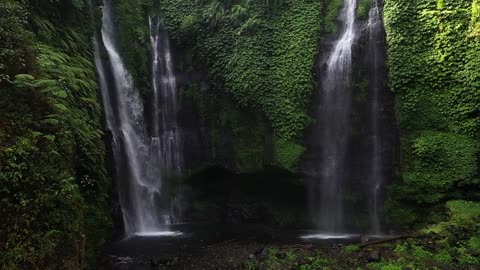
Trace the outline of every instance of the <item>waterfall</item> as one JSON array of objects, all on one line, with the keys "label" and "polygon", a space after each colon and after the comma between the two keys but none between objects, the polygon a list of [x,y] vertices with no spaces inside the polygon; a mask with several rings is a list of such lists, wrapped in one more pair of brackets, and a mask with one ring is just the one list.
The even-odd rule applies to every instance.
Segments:
[{"label": "waterfall", "polygon": [[159,160],[161,167],[176,171],[180,171],[182,164],[180,131],[177,125],[176,112],[176,79],[174,73],[169,41],[166,31],[162,31],[160,19],[156,18],[156,23],[153,23],[153,19],[149,16],[149,28],[152,51],[152,89],[153,95],[152,104],[152,149],[159,154]]},{"label": "waterfall", "polygon": [[371,108],[370,107],[371,145],[371,165],[369,177],[369,194],[371,194],[370,219],[371,233],[376,234],[380,234],[381,232],[379,207],[381,186],[383,182],[383,169],[381,148],[382,144],[380,130],[380,118],[382,114],[380,104],[380,92],[382,89],[382,72],[384,61],[382,53],[382,47],[378,46],[384,40],[383,28],[379,0],[372,0],[369,15],[367,27],[368,35],[368,61],[370,68]]},{"label": "waterfall", "polygon": [[344,180],[346,149],[349,129],[349,117],[351,104],[351,92],[352,46],[355,39],[355,13],[357,0],[345,0],[344,6],[339,17],[342,23],[343,32],[335,43],[327,59],[325,72],[323,76],[323,88],[322,99],[319,110],[318,120],[322,125],[322,129],[319,137],[321,148],[320,158],[321,162],[319,165],[320,173],[321,191],[319,225],[323,231],[330,233],[335,233],[343,231],[343,211],[342,184]]},{"label": "waterfall", "polygon": [[[107,55],[109,68],[108,69],[101,58],[100,37],[96,36],[94,40],[95,59],[102,96],[105,116],[106,128],[111,134],[112,147],[119,193],[119,199],[122,210],[126,235],[156,233],[166,230],[166,225],[171,219],[168,207],[160,205],[162,192],[162,174],[165,162],[178,167],[180,163],[177,157],[173,162],[170,157],[164,158],[164,152],[171,153],[179,150],[169,142],[179,140],[173,139],[171,134],[157,141],[156,137],[149,138],[144,134],[143,117],[143,105],[135,88],[130,75],[126,69],[116,46],[112,0],[104,0],[102,9],[103,13],[102,19],[101,40]],[[161,107],[163,111],[174,110],[170,107]],[[158,87],[154,84],[154,95],[158,94]],[[170,129],[167,133],[172,134],[177,129]],[[158,160],[170,160],[162,163],[158,165]],[[167,122],[162,118],[159,123]],[[167,115],[166,111],[160,115]],[[157,50],[151,50],[156,54]],[[153,56],[158,60],[158,56]]]},{"label": "waterfall", "polygon": [[[391,174],[391,167],[385,161],[392,157],[392,113],[384,108],[384,102],[388,102],[389,94],[383,90],[387,88],[385,66],[386,55],[385,46],[385,35],[381,16],[382,0],[371,0],[369,16],[364,29],[356,19],[357,0],[345,0],[339,18],[341,30],[330,51],[321,59],[319,72],[321,81],[320,90],[315,97],[314,117],[315,121],[308,131],[308,148],[302,160],[301,169],[310,177],[309,202],[314,223],[320,231],[320,234],[305,236],[315,238],[340,238],[351,237],[346,232],[358,231],[365,218],[369,218],[369,229],[362,231],[375,235],[382,235],[381,216],[382,218],[383,187],[387,177]],[[367,89],[369,91],[368,102],[362,101]],[[364,42],[366,46],[353,47],[357,41]],[[353,60],[356,65],[361,65],[359,69],[353,70]],[[352,57],[352,49],[355,49],[356,57]],[[364,205],[358,203],[362,199],[366,201]],[[367,34],[359,37],[357,33]],[[347,212],[350,218],[346,219]],[[360,92],[354,94],[354,90]]]}]

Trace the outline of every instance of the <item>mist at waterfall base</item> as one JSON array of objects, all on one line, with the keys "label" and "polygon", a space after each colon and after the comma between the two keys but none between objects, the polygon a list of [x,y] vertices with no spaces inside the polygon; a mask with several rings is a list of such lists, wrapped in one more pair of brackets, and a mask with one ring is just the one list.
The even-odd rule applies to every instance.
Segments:
[{"label": "mist at waterfall base", "polygon": [[[300,167],[309,177],[309,208],[312,219],[318,231],[302,237],[306,239],[341,239],[353,237],[359,234],[368,234],[377,238],[383,234],[381,209],[383,204],[382,193],[385,180],[391,173],[387,162],[392,160],[392,142],[391,135],[386,129],[391,128],[392,119],[390,113],[384,109],[389,101],[385,70],[385,39],[381,15],[382,2],[378,0],[371,0],[368,22],[358,21],[356,12],[358,0],[345,0],[344,6],[338,19],[340,23],[340,34],[333,42],[324,44],[327,54],[319,56],[318,71],[319,88],[313,103],[314,122],[307,132],[307,150]],[[367,102],[359,102],[362,93],[368,96]],[[364,90],[357,86],[367,84]]]},{"label": "mist at waterfall base", "polygon": [[[180,215],[174,200],[170,200],[167,195],[166,177],[174,172],[179,172],[181,167],[180,135],[176,126],[175,109],[175,80],[172,71],[169,48],[161,38],[160,23],[150,24],[152,47],[152,77],[153,91],[152,106],[163,108],[154,111],[151,134],[146,134],[143,105],[133,83],[131,76],[126,69],[117,48],[113,6],[111,0],[104,0],[102,9],[103,13],[101,35],[97,35],[94,40],[95,58],[100,83],[105,116],[106,129],[110,134],[112,152],[115,170],[115,175],[124,224],[124,229],[127,236],[138,234],[145,235],[177,235],[178,233],[168,231],[168,224],[174,223]],[[103,51],[109,58],[104,61],[101,57]]]}]

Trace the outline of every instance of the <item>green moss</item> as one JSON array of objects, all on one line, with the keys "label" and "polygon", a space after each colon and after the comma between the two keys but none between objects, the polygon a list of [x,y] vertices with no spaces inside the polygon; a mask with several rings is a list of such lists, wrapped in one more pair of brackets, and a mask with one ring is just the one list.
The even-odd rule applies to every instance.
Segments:
[{"label": "green moss", "polygon": [[478,254],[480,254],[480,238],[477,236],[472,236],[468,241],[468,245],[471,250],[472,248],[472,251]]},{"label": "green moss", "polygon": [[467,222],[473,220],[478,217],[480,217],[480,202],[475,202],[463,201],[457,200],[459,201],[451,201],[446,204],[447,209],[448,208],[451,218],[451,220],[455,222],[462,223]]},{"label": "green moss", "polygon": [[266,130],[262,119],[254,114],[241,111],[228,101],[226,100],[222,100],[223,110],[221,116],[221,126],[230,129],[233,134],[233,142],[236,166],[239,171],[244,173],[256,171],[261,169],[263,165],[265,138]]},{"label": "green moss", "polygon": [[438,253],[434,255],[434,260],[439,263],[443,265],[451,265],[453,261],[453,257],[449,254],[448,250],[444,249],[443,249],[438,252]]},{"label": "green moss", "polygon": [[418,215],[410,205],[401,204],[400,200],[397,200],[394,193],[400,192],[400,197],[404,199],[405,194],[401,191],[394,190],[389,192],[389,197],[386,201],[384,206],[385,212],[386,222],[389,226],[394,227],[413,227],[418,218]]},{"label": "green moss", "polygon": [[348,245],[343,248],[344,252],[348,253],[352,253],[357,252],[361,249],[360,248],[358,245]]},{"label": "green moss", "polygon": [[[436,132],[424,132],[413,142],[413,155],[410,157],[414,160],[410,168],[406,169],[403,174],[404,183],[409,186],[416,187],[418,196],[416,200],[434,203],[447,196],[453,188],[460,184],[470,184],[475,177],[476,171],[476,154],[478,150],[477,143],[467,137],[460,135]],[[419,190],[428,190],[428,195],[422,192],[418,193]]]},{"label": "green moss", "polygon": [[[307,122],[306,107],[309,95],[313,89],[313,71],[318,38],[322,28],[321,3],[309,1],[288,1],[278,4],[272,9],[261,2],[245,1],[235,1],[230,5],[222,6],[222,14],[210,14],[210,5],[193,6],[188,1],[172,0],[163,0],[161,6],[166,18],[166,23],[175,42],[181,46],[195,46],[198,53],[196,62],[205,64],[215,90],[227,92],[240,107],[253,111],[261,111],[272,125],[276,134],[284,139],[299,138]],[[211,20],[215,16],[215,23]],[[192,40],[196,41],[193,45]]]},{"label": "green moss", "polygon": [[[480,50],[480,42],[477,37],[471,36],[472,28],[471,18],[475,16],[472,1],[423,1],[419,2],[385,1],[384,16],[387,35],[390,87],[395,93],[395,107],[397,123],[400,130],[402,155],[401,166],[402,183],[395,185],[395,197],[391,200],[398,200],[416,212],[420,212],[427,207],[434,207],[436,203],[462,197],[466,190],[477,185],[477,178],[478,165],[476,161],[479,151],[480,117],[477,113],[479,109],[480,70],[474,67],[479,65],[480,61],[477,55]],[[420,215],[424,219],[428,215]]]},{"label": "green moss", "polygon": [[325,17],[325,31],[329,33],[335,33],[339,30],[338,27],[338,20],[337,20],[341,10],[344,4],[344,1],[340,0],[328,0],[328,4],[325,8],[326,8]]},{"label": "green moss", "polygon": [[444,0],[437,0],[437,9],[443,9],[445,5]]},{"label": "green moss", "polygon": [[357,13],[358,18],[364,20],[368,19],[371,2],[370,0],[360,0],[358,4]]},{"label": "green moss", "polygon": [[280,138],[276,137],[278,138],[274,138],[274,164],[280,167],[291,171],[295,171],[298,161],[305,150],[305,148],[297,143]]},{"label": "green moss", "polygon": [[[97,98],[98,91],[90,41],[93,27],[88,12],[88,8],[77,1],[30,3],[15,1],[3,1],[0,6],[3,19],[18,16],[19,10],[27,10],[14,28],[1,28],[16,30],[21,37],[12,39],[14,43],[10,44],[1,38],[0,47],[15,45],[19,50],[5,52],[17,54],[19,62],[3,62],[0,78],[8,76],[13,83],[0,80],[0,126],[3,130],[0,142],[0,214],[0,231],[4,232],[0,246],[0,264],[8,269],[76,269],[80,268],[77,256],[85,251],[84,266],[91,267],[100,246],[108,235],[110,221],[107,213],[109,184],[105,168],[105,148],[102,139],[100,103]],[[11,6],[21,5],[20,9]],[[28,29],[36,29],[32,33]]]},{"label": "green moss", "polygon": [[470,26],[471,31],[470,36],[471,37],[480,37],[480,1],[478,0],[474,0],[472,4],[472,16]]},{"label": "green moss", "polygon": [[118,35],[118,43],[123,61],[132,77],[136,87],[144,96],[150,91],[149,68],[149,45],[148,22],[146,16],[149,10],[154,6],[152,1],[134,0],[120,0],[113,2],[115,10],[115,19],[119,28]]},{"label": "green moss", "polygon": [[[314,88],[313,79],[314,64],[317,54],[317,45],[323,31],[327,31],[326,22],[336,26],[336,19],[342,6],[342,0],[329,1],[325,3],[317,1],[281,1],[273,5],[261,2],[238,0],[227,3],[222,2],[215,8],[210,2],[196,5],[191,1],[179,0],[162,0],[160,5],[165,22],[172,40],[176,47],[192,52],[191,63],[196,70],[203,70],[207,72],[211,86],[211,92],[218,96],[228,95],[242,113],[252,112],[272,126],[274,135],[287,141],[295,141],[299,140],[309,120],[307,109],[311,92]],[[264,148],[258,145],[259,132],[265,128],[254,128],[253,142],[257,146],[248,148],[246,143],[238,143],[246,137],[237,139],[236,156],[239,167],[253,167],[252,162],[259,164],[259,151]],[[294,152],[287,162],[299,161]],[[293,168],[297,164],[282,164]],[[293,151],[300,152],[296,146]],[[252,160],[256,154],[257,158]]]}]

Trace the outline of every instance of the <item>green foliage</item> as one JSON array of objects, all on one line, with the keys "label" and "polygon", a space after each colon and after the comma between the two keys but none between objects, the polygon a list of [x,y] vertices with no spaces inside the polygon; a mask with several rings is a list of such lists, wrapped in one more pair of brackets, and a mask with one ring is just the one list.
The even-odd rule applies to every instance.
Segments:
[{"label": "green foliage", "polygon": [[[0,232],[0,264],[8,269],[79,269],[92,263],[96,256],[98,246],[102,244],[107,235],[108,217],[106,213],[107,205],[108,182],[105,169],[105,149],[102,141],[101,112],[97,97],[97,88],[95,70],[91,60],[90,27],[91,20],[81,1],[68,2],[51,1],[40,6],[35,3],[21,5],[8,0],[0,5],[6,20],[5,28],[0,31],[0,36],[7,35],[9,39],[0,39],[0,48],[19,48],[1,56],[16,57],[19,62],[5,61],[1,73],[8,75],[8,81],[0,81],[0,194]],[[19,15],[26,16],[19,21]]]},{"label": "green foliage", "polygon": [[305,255],[300,251],[290,250],[283,251],[276,248],[269,248],[267,258],[264,263],[267,269],[299,269],[303,270],[316,269],[330,269],[325,266],[332,264],[328,260],[319,256],[307,256],[303,263],[299,263],[298,259]]},{"label": "green foliage", "polygon": [[357,13],[358,18],[364,20],[368,19],[371,2],[370,0],[360,0],[358,4]]},{"label": "green foliage", "polygon": [[472,16],[470,25],[470,29],[471,33],[470,32],[470,37],[477,37],[477,39],[480,35],[480,1],[478,0],[473,0],[472,7]]},{"label": "green foliage", "polygon": [[83,9],[85,4],[84,0],[71,0],[72,3],[75,8],[79,10],[82,10],[82,7]]},{"label": "green foliage", "polygon": [[[215,89],[228,92],[240,106],[262,112],[272,124],[276,134],[284,139],[299,138],[308,120],[305,109],[309,95],[313,88],[312,79],[312,72],[316,54],[317,40],[322,26],[321,13],[321,3],[314,1],[278,1],[275,5],[247,0],[230,2],[214,1],[200,3],[196,6],[181,0],[163,0],[160,5],[166,19],[166,23],[170,33],[176,43],[184,46],[190,44],[194,39],[197,62],[207,65],[209,76]],[[196,29],[196,36],[192,37],[192,28]]]},{"label": "green foliage", "polygon": [[480,216],[480,203],[476,202],[462,201],[449,201],[446,205],[449,211],[451,220],[455,222],[463,224],[467,222],[471,221]]},{"label": "green foliage", "polygon": [[357,245],[355,245],[351,244],[353,245],[348,245],[343,248],[343,250],[347,253],[351,253],[358,252],[360,249],[361,248]]},{"label": "green foliage", "polygon": [[445,5],[444,0],[437,0],[437,9],[443,9]]},{"label": "green foliage", "polygon": [[413,152],[411,157],[413,161],[410,168],[404,170],[403,176],[405,188],[412,187],[414,193],[419,195],[415,198],[419,202],[435,203],[447,196],[457,185],[469,185],[476,175],[476,154],[478,150],[478,144],[467,137],[449,133],[427,131],[421,134],[414,141],[412,146]]},{"label": "green foliage", "polygon": [[[476,176],[476,156],[478,144],[465,136],[441,132],[425,131],[419,135],[410,148],[412,152],[408,156],[414,160],[408,162],[402,173],[403,184],[390,186],[389,193],[385,208],[389,224],[397,226],[404,225],[412,225],[416,220],[418,223],[417,217],[423,216],[423,219],[429,218],[433,218],[435,213],[434,208],[436,204],[448,198],[456,198],[461,197],[460,193],[455,191],[460,187],[471,185],[477,183]],[[423,209],[416,209],[416,204],[430,204],[429,210]]]},{"label": "green foliage", "polygon": [[[410,220],[416,219],[414,212],[420,212],[438,203],[449,199],[462,197],[462,193],[478,185],[478,169],[477,156],[479,151],[480,117],[480,83],[480,61],[478,55],[480,51],[480,39],[473,34],[478,2],[469,0],[453,1],[425,1],[409,2],[392,0],[385,2],[384,14],[388,46],[390,87],[395,93],[395,106],[397,123],[400,129],[402,157],[401,164],[401,175],[403,182],[391,188],[390,206],[409,207],[409,210],[403,208],[400,212]],[[393,208],[386,213],[398,216]]]},{"label": "green foliage", "polygon": [[383,260],[382,262],[368,265],[374,269],[390,269],[384,267],[409,267],[413,269],[474,269],[480,262],[478,256],[480,249],[480,242],[478,235],[480,232],[480,227],[478,223],[480,219],[480,203],[476,202],[460,201],[451,201],[445,204],[449,214],[448,219],[423,230],[419,237],[398,243],[394,251],[394,256]]},{"label": "green foliage", "polygon": [[[197,41],[201,59],[208,64],[210,76],[217,83],[223,84],[227,91],[232,94],[236,101],[243,106],[263,111],[272,122],[283,136],[290,137],[299,134],[294,130],[302,130],[306,117],[296,102],[310,92],[312,88],[310,81],[319,29],[319,5],[312,3],[289,3],[280,5],[275,12],[275,16],[269,16],[264,13],[265,7],[252,1],[241,1],[230,7],[223,7],[222,3],[213,1],[203,8],[197,8],[181,3],[176,11],[172,7],[173,3],[165,1],[165,17],[173,19],[167,21],[173,37],[181,36],[176,24],[183,22],[182,16],[190,21],[194,18],[204,18],[197,23],[205,23],[208,32],[199,31]],[[203,10],[207,13],[212,13],[212,4],[216,10],[222,5],[224,16],[216,15],[218,22],[213,32],[210,16],[194,15],[198,12],[203,15]],[[288,82],[275,77],[286,72],[278,68],[294,72],[298,71],[301,76]],[[290,61],[293,59],[301,59],[305,62]],[[295,20],[296,16],[301,16],[304,20]],[[287,126],[282,130],[281,125]],[[293,64],[301,66],[287,66]]]},{"label": "green foliage", "polygon": [[[222,101],[223,109],[219,125],[221,127],[230,129],[232,131],[235,156],[236,168],[241,172],[251,172],[259,170],[263,165],[265,136],[266,130],[262,119],[258,119],[254,114],[249,114],[241,111],[232,104],[226,100]],[[218,136],[222,136],[222,134],[218,134]]]},{"label": "green foliage", "polygon": [[159,5],[171,38],[176,47],[183,51],[188,51],[192,56],[191,63],[196,70],[204,70],[208,75],[212,93],[220,96],[226,93],[231,97],[240,109],[262,114],[267,123],[271,124],[275,136],[298,146],[290,149],[296,151],[288,156],[283,148],[274,150],[281,159],[276,161],[277,165],[295,168],[300,152],[300,139],[304,128],[310,120],[306,113],[311,92],[314,88],[313,77],[314,65],[317,54],[317,45],[323,31],[335,31],[337,23],[336,19],[343,3],[341,0],[323,2],[306,0],[298,1],[266,1],[262,2],[249,0],[218,1],[161,0]]},{"label": "green foliage", "polygon": [[329,33],[334,33],[338,32],[338,21],[337,19],[342,8],[343,8],[344,2],[345,1],[339,0],[331,0],[326,7],[326,11],[324,15],[325,17],[325,23],[324,30]]},{"label": "green foliage", "polygon": [[118,29],[118,44],[121,53],[122,59],[130,73],[137,89],[145,96],[151,88],[150,84],[149,67],[149,43],[148,22],[145,15],[148,14],[155,8],[152,0],[120,0],[118,1],[112,1],[115,9],[115,19]]},{"label": "green foliage", "polygon": [[303,153],[305,149],[304,147],[292,141],[287,140],[280,138],[274,138],[274,163],[280,167],[291,171],[295,171],[298,161]]},{"label": "green foliage", "polygon": [[25,8],[21,5],[12,1],[2,1],[0,4],[0,14],[3,14],[0,18],[0,84],[15,74],[15,72],[22,70],[23,71],[27,70],[27,61],[32,57],[32,53],[28,51],[28,47],[32,33],[25,29],[28,14]]},{"label": "green foliage", "polygon": [[[235,169],[241,173],[254,172],[260,170],[264,164],[266,126],[263,118],[257,114],[242,110],[227,97],[202,91],[199,84],[191,84],[179,88],[179,97],[178,101],[181,106],[185,103],[192,107],[188,110],[193,110],[199,118],[199,125],[210,127],[211,160],[204,162],[216,162],[217,157],[224,153],[225,148],[217,149],[218,140],[226,140],[233,145],[233,157],[235,164]],[[219,162],[224,162],[224,159]]]},{"label": "green foliage", "polygon": [[[445,229],[435,232],[425,230],[419,231],[413,237],[376,244],[372,244],[368,246],[348,245],[340,249],[316,249],[298,248],[298,245],[293,246],[269,247],[266,258],[260,263],[252,260],[248,269],[362,269],[394,270],[415,269],[421,270],[426,269],[477,269],[479,264],[480,240],[478,236],[480,232],[480,202],[450,201],[446,205],[449,216],[443,223]],[[372,252],[380,252],[382,258],[377,262],[368,263]]]},{"label": "green foliage", "polygon": [[480,238],[477,236],[472,236],[468,241],[468,246],[474,253],[479,254],[480,254]]},{"label": "green foliage", "polygon": [[436,254],[435,254],[433,259],[443,265],[451,265],[453,261],[453,258],[448,251],[449,250],[443,249]]}]

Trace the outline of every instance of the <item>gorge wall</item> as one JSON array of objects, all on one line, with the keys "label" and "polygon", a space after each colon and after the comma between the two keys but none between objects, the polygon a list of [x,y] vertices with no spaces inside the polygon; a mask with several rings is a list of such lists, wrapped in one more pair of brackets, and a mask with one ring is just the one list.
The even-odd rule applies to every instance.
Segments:
[{"label": "gorge wall", "polygon": [[480,94],[479,88],[480,62],[478,51],[480,47],[479,28],[479,1],[419,1],[410,3],[390,0],[386,2],[384,12],[387,35],[390,86],[395,96],[395,114],[400,136],[400,167],[395,171],[401,181],[390,188],[387,198],[386,209],[390,224],[402,225],[413,224],[427,220],[432,221],[440,219],[439,211],[446,200],[465,198],[478,199],[479,160]]},{"label": "gorge wall", "polygon": [[0,269],[70,269],[93,268],[93,263],[98,253],[98,247],[105,242],[111,227],[111,216],[109,212],[111,179],[107,175],[106,150],[102,125],[102,108],[99,96],[99,89],[93,59],[92,35],[94,30],[88,1],[1,1],[0,6],[0,210]]},{"label": "gorge wall", "polygon": [[[315,90],[321,83],[319,60],[339,32],[337,18],[343,4],[341,0],[225,1],[162,0],[158,1],[118,0],[113,5],[118,33],[118,49],[148,112],[152,86],[151,50],[148,17],[161,18],[170,38],[178,92],[178,125],[187,141],[183,146],[185,173],[191,177],[186,183],[194,189],[191,220],[201,220],[214,211],[217,203],[230,202],[229,208],[239,206],[247,215],[235,215],[228,220],[263,222],[264,212],[244,210],[267,194],[272,194],[262,207],[275,214],[267,222],[287,227],[298,222],[309,226],[306,196],[305,172],[302,162],[308,159],[306,132],[313,122],[312,108],[317,99]],[[119,217],[118,191],[108,173],[112,169],[107,145],[112,136],[103,129],[99,81],[95,72],[92,36],[99,30],[102,13],[100,1],[82,1],[5,0],[0,5],[0,133],[0,263],[10,269],[71,269],[92,268],[100,246],[111,234],[111,217]],[[388,61],[385,73],[389,83],[382,95],[382,131],[389,149],[386,170],[392,177],[385,182],[385,215],[388,226],[401,229],[443,219],[443,203],[453,199],[479,200],[480,68],[480,3],[476,0],[421,0],[417,1],[385,0],[384,17]],[[345,198],[350,205],[367,204],[360,182],[353,176],[363,174],[366,166],[361,160],[370,145],[361,143],[370,135],[364,124],[369,120],[369,71],[362,56],[368,52],[367,34],[353,45],[353,107],[349,166],[352,177]],[[362,32],[366,30],[371,0],[358,0],[356,14]],[[350,207],[352,226],[366,228],[368,212]],[[226,200],[223,195],[226,189],[231,196]],[[287,196],[291,201],[280,206]],[[122,220],[115,220],[116,229]],[[241,184],[230,185],[231,180]]]}]

